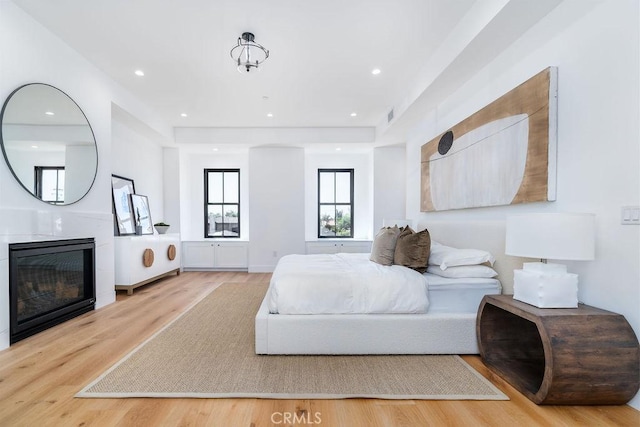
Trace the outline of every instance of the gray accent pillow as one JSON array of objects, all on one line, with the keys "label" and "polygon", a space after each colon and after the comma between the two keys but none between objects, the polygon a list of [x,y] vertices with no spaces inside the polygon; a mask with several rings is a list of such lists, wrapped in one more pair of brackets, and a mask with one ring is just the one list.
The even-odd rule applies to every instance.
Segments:
[{"label": "gray accent pillow", "polygon": [[410,227],[406,227],[398,237],[396,244],[396,248],[394,256],[394,264],[402,265],[413,269],[422,273],[426,271],[430,253],[431,243],[430,235],[427,229],[421,231],[416,233]]},{"label": "gray accent pillow", "polygon": [[400,229],[396,226],[392,227],[383,227],[376,235],[372,247],[370,258],[370,260],[382,265],[389,266],[393,264],[397,238],[400,233]]}]

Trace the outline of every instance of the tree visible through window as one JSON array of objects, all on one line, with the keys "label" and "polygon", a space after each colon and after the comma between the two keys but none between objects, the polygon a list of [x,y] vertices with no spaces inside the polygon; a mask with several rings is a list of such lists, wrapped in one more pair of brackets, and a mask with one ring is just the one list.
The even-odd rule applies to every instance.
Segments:
[{"label": "tree visible through window", "polygon": [[205,169],[204,173],[205,187],[205,237],[240,237],[240,169]]},{"label": "tree visible through window", "polygon": [[35,184],[35,193],[38,198],[46,202],[56,204],[60,204],[64,203],[65,168],[61,166],[34,166]]},{"label": "tree visible through window", "polygon": [[353,205],[354,169],[318,169],[318,238],[337,237],[353,237]]}]

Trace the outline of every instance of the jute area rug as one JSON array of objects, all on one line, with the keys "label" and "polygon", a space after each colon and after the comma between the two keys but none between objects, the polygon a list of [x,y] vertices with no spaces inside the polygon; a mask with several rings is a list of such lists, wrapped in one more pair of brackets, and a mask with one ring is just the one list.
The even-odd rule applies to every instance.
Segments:
[{"label": "jute area rug", "polygon": [[80,397],[101,398],[146,397],[311,399],[364,398],[397,399],[508,400],[508,398],[458,356],[411,355],[337,356],[288,356],[256,355],[254,351],[254,327],[255,315],[266,292],[267,284],[225,283],[213,291],[164,328],[138,347],[76,395]]}]

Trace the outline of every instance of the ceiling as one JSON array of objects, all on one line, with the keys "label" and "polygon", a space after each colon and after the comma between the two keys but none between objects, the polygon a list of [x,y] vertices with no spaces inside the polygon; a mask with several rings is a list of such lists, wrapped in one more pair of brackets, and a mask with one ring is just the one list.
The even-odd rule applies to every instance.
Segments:
[{"label": "ceiling", "polygon": [[[447,68],[439,69],[445,48],[456,46],[453,32],[467,29],[461,23],[481,23],[476,30],[469,24],[469,40],[461,47],[469,47],[478,34],[511,6],[508,16],[519,16],[523,27],[496,37],[483,43],[488,46],[510,42],[562,0],[496,0],[332,0],[310,1],[280,0],[182,0],[178,1],[162,0],[13,0],[16,4],[150,107],[171,127],[200,128],[275,127],[279,128],[320,127],[377,127],[386,122],[388,111],[401,103],[412,102],[435,81],[423,81],[429,70],[441,74]],[[228,53],[245,30],[254,33],[257,42],[269,49],[270,56],[257,73],[240,74]],[[465,51],[461,48],[445,65],[454,64]],[[533,16],[523,16],[522,11],[534,8]],[[144,70],[144,77],[135,76],[134,70]],[[370,72],[375,68],[382,70],[377,76]],[[468,67],[463,62],[457,67]]]}]

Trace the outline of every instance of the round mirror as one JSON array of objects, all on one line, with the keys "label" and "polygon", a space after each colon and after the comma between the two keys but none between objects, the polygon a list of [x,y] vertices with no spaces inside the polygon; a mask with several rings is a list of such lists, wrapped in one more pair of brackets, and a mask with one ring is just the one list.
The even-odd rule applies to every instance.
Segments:
[{"label": "round mirror", "polygon": [[33,83],[18,87],[5,101],[1,114],[0,142],[5,159],[12,173],[19,183],[31,194],[38,199],[51,204],[64,205],[75,203],[84,197],[92,186],[96,176],[98,159],[96,143],[92,129],[82,110],[67,94],[50,85],[38,83]]}]

